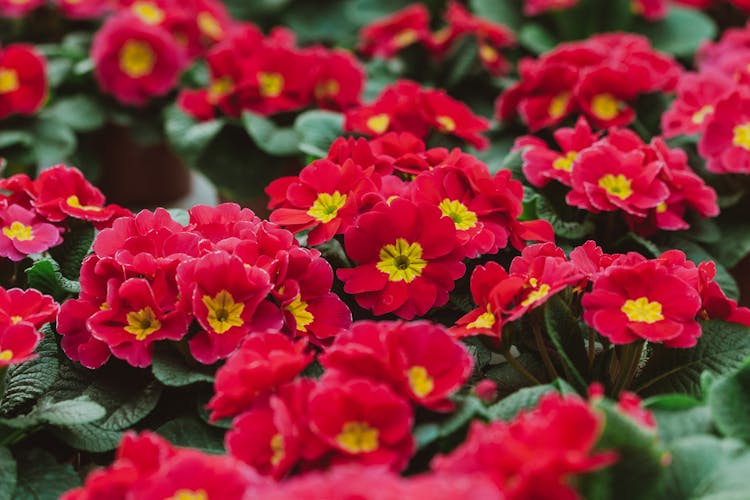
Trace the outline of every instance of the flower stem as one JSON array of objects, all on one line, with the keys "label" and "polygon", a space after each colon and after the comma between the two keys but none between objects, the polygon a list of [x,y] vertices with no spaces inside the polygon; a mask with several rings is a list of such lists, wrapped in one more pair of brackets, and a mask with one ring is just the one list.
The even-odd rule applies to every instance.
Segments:
[{"label": "flower stem", "polygon": [[553,364],[546,347],[539,327],[536,322],[532,321],[532,329],[537,347],[539,351],[546,369],[550,377],[554,380],[558,378],[559,376]]},{"label": "flower stem", "polygon": [[614,392],[613,396],[616,397],[624,390],[628,389],[632,383],[638,368],[638,367],[645,344],[644,340],[627,345],[623,350],[622,363],[618,375],[618,380],[614,387]]},{"label": "flower stem", "polygon": [[540,385],[543,383],[539,380],[532,374],[510,353],[510,349],[506,348],[501,352],[509,364],[517,371],[529,381],[535,385]]}]

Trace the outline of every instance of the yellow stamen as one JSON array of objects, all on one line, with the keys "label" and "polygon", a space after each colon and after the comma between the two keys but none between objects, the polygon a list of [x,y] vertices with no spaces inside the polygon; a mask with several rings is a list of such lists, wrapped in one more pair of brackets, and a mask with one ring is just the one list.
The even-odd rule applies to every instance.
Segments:
[{"label": "yellow stamen", "polygon": [[230,293],[226,290],[221,290],[216,296],[212,298],[208,295],[202,296],[202,301],[208,310],[207,320],[212,329],[218,334],[222,334],[234,327],[238,327],[243,326],[244,322],[241,316],[245,306],[243,303],[236,303]]},{"label": "yellow stamen", "polygon": [[20,83],[17,72],[15,70],[7,68],[0,68],[0,95],[9,93],[17,91],[20,87]]},{"label": "yellow stamen", "polygon": [[382,247],[379,254],[380,260],[376,265],[377,269],[384,273],[388,274],[388,279],[395,282],[404,281],[407,283],[411,282],[422,274],[422,270],[426,267],[427,262],[421,258],[423,253],[422,246],[418,243],[411,244],[402,238],[398,238],[394,244],[389,244]]},{"label": "yellow stamen", "polygon": [[271,438],[270,442],[270,446],[272,453],[270,461],[273,466],[277,466],[285,457],[284,444],[283,436],[277,433]]},{"label": "yellow stamen", "polygon": [[497,50],[491,46],[486,44],[481,44],[479,48],[479,53],[480,59],[486,63],[490,64],[495,62],[500,58],[499,54]]},{"label": "yellow stamen", "polygon": [[572,166],[577,157],[578,153],[573,151],[566,153],[566,156],[562,156],[555,160],[552,165],[555,170],[562,170],[568,172],[572,172]]},{"label": "yellow stamen", "polygon": [[212,82],[208,90],[207,101],[212,104],[217,104],[221,98],[230,93],[234,86],[234,83],[231,77],[225,76]]},{"label": "yellow stamen", "polygon": [[185,489],[181,489],[176,491],[174,495],[165,500],[209,500],[208,493],[203,489],[193,490]]},{"label": "yellow stamen", "polygon": [[412,366],[407,373],[410,387],[414,394],[420,397],[424,397],[432,392],[434,388],[434,379],[430,377],[425,367],[421,366]]},{"label": "yellow stamen", "polygon": [[5,349],[7,350],[1,350],[0,353],[0,362],[5,362],[9,361],[13,358],[14,354],[11,350]]},{"label": "yellow stamen", "polygon": [[202,34],[203,34],[215,40],[219,40],[223,38],[224,34],[224,30],[218,20],[211,14],[208,12],[204,11],[198,14],[197,19],[198,26]]},{"label": "yellow stamen", "polygon": [[155,4],[147,1],[136,1],[131,7],[131,11],[146,24],[157,25],[162,23],[166,16],[164,11]]},{"label": "yellow stamen", "polygon": [[295,320],[297,330],[303,332],[307,332],[307,326],[311,324],[314,320],[314,317],[312,313],[308,311],[309,304],[306,302],[301,300],[301,296],[299,293],[291,303],[285,306],[285,310],[291,313]]},{"label": "yellow stamen", "polygon": [[338,81],[334,79],[330,79],[319,82],[315,87],[314,92],[316,99],[331,98],[337,96],[340,91],[340,85]]},{"label": "yellow stamen", "polygon": [[28,241],[33,240],[33,235],[32,226],[27,226],[22,223],[18,221],[14,221],[11,225],[3,228],[2,231],[4,235],[11,239],[14,239],[18,241]]},{"label": "yellow stamen", "polygon": [[698,125],[702,124],[709,115],[713,114],[714,110],[714,106],[710,105],[706,105],[696,112],[692,116],[691,120],[693,124]]},{"label": "yellow stamen", "polygon": [[259,92],[262,97],[267,98],[275,98],[280,96],[283,92],[285,80],[282,74],[273,72],[260,72],[257,76],[259,84]]},{"label": "yellow stamen", "polygon": [[553,98],[550,102],[548,109],[548,113],[551,118],[556,119],[562,118],[566,114],[570,100],[570,92],[562,92]]},{"label": "yellow stamen", "polygon": [[746,123],[734,127],[733,131],[734,135],[733,140],[733,145],[750,151],[750,123]]},{"label": "yellow stamen", "polygon": [[439,116],[435,119],[438,123],[438,127],[440,131],[445,132],[454,132],[456,128],[456,124],[452,117],[446,116]]},{"label": "yellow stamen", "polygon": [[17,324],[20,323],[23,319],[23,317],[19,315],[14,315],[10,317],[12,325],[13,324]]},{"label": "yellow stamen", "polygon": [[119,54],[120,68],[126,75],[132,78],[140,78],[151,74],[155,66],[157,59],[153,50],[149,44],[145,42],[134,40],[128,40],[123,46]]},{"label": "yellow stamen", "polygon": [[635,300],[628,299],[621,308],[621,311],[627,316],[630,321],[637,322],[643,322],[649,324],[657,322],[664,319],[662,312],[662,305],[656,301],[650,302],[647,297],[641,297]]},{"label": "yellow stamen", "polygon": [[466,328],[469,329],[489,329],[493,327],[496,323],[496,319],[495,315],[491,310],[491,306],[489,303],[487,306],[487,312],[482,314],[474,321],[468,324]]},{"label": "yellow stamen", "polygon": [[386,114],[379,114],[371,117],[367,120],[366,124],[368,128],[372,131],[377,134],[381,134],[385,133],[388,129],[390,124],[390,117]]},{"label": "yellow stamen", "polygon": [[368,453],[377,450],[378,446],[378,430],[371,427],[365,422],[348,422],[344,424],[341,433],[336,437],[337,442],[342,449],[352,454]]},{"label": "yellow stamen", "polygon": [[594,96],[591,102],[591,108],[594,115],[601,120],[608,121],[614,119],[624,107],[623,103],[617,100],[610,94],[605,93]]},{"label": "yellow stamen", "polygon": [[318,195],[315,201],[307,213],[309,215],[320,222],[327,223],[336,218],[340,209],[344,206],[347,200],[347,195],[343,194],[343,196],[339,191],[335,191],[331,194],[327,193],[322,193]]},{"label": "yellow stamen", "polygon": [[103,210],[102,207],[95,206],[89,205],[82,205],[79,199],[76,195],[72,195],[67,198],[66,202],[68,206],[86,211],[98,212]]},{"label": "yellow stamen", "polygon": [[393,42],[396,47],[401,48],[405,47],[412,44],[418,40],[418,34],[416,30],[410,29],[405,29],[393,37]]},{"label": "yellow stamen", "polygon": [[631,196],[633,193],[631,186],[631,180],[630,180],[622,174],[615,176],[611,174],[606,174],[599,180],[598,185],[608,193],[613,196],[617,197],[624,200]]},{"label": "yellow stamen", "polygon": [[127,314],[126,319],[129,325],[123,328],[125,331],[136,336],[136,340],[141,341],[145,340],[148,336],[161,329],[161,324],[150,307],[146,307],[136,312],[134,311]]},{"label": "yellow stamen", "polygon": [[547,296],[550,292],[550,286],[547,284],[542,284],[538,289],[533,291],[528,295],[526,299],[522,301],[521,306],[525,307],[529,306]]},{"label": "yellow stamen", "polygon": [[455,224],[456,229],[461,230],[466,230],[474,228],[477,224],[478,220],[476,213],[470,210],[462,203],[456,200],[451,200],[446,198],[438,206],[441,211],[443,216],[451,218]]}]

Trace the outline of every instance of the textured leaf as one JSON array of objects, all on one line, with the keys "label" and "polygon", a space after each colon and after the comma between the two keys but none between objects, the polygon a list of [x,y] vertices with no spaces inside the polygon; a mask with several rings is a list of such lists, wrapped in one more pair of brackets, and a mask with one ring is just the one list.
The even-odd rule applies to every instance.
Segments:
[{"label": "textured leaf", "polygon": [[175,387],[180,387],[189,385],[200,382],[207,382],[212,383],[214,379],[212,370],[207,368],[205,365],[201,365],[192,360],[188,360],[170,345],[157,345],[155,351],[153,359],[152,370],[156,379],[165,385]]},{"label": "textured leaf", "polygon": [[56,262],[60,262],[60,271],[63,277],[73,281],[79,280],[81,265],[84,259],[89,255],[96,232],[92,224],[86,223],[81,223],[73,226],[70,231],[66,232],[63,243],[50,251]]},{"label": "textured leaf", "polygon": [[517,30],[523,22],[523,18],[520,9],[520,3],[508,0],[470,0],[470,4],[471,8],[475,14],[493,21],[504,24],[512,29]]},{"label": "textured leaf", "polygon": [[518,33],[518,40],[521,45],[528,50],[536,54],[541,54],[549,51],[555,47],[557,43],[555,37],[544,28],[541,24],[533,23],[525,23]]},{"label": "textured leaf", "polygon": [[653,414],[657,423],[657,430],[662,441],[667,443],[690,435],[710,433],[712,428],[712,418],[710,409],[701,402],[689,396],[681,394],[669,394],[652,397],[646,400],[644,404]]},{"label": "textured leaf", "polygon": [[[711,40],[716,34],[717,28],[712,19],[699,10],[680,7],[672,5],[666,18],[655,22],[641,22],[635,31],[648,37],[651,41],[655,49],[681,57],[690,58],[705,40]],[[684,27],[690,26],[689,30]]]},{"label": "textured leaf", "polygon": [[51,105],[42,111],[40,117],[46,120],[55,120],[79,132],[89,132],[101,128],[105,121],[106,116],[104,111],[98,102],[92,97],[85,94],[78,94],[57,100]]},{"label": "textured leaf", "polygon": [[16,500],[50,500],[57,499],[63,493],[73,488],[80,486],[81,481],[70,464],[58,463],[52,455],[37,448],[30,448],[26,449],[22,447],[16,455],[18,467],[18,483],[12,498]]},{"label": "textured leaf", "polygon": [[55,120],[39,120],[34,127],[34,143],[33,147],[38,166],[42,168],[48,167],[65,161],[76,150],[77,140],[75,134],[72,129],[68,126]]},{"label": "textured leaf", "polygon": [[7,371],[5,390],[0,401],[0,417],[13,417],[31,409],[32,404],[48,389],[52,386],[57,377],[59,362],[57,356],[58,349],[55,339],[55,334],[50,325],[46,325],[42,330],[45,335],[36,350],[38,357],[18,365],[11,366]]},{"label": "textured leaf", "polygon": [[313,110],[300,114],[295,121],[294,128],[300,137],[299,150],[304,153],[319,158],[325,158],[331,145],[337,138],[343,134],[343,114],[320,110]]},{"label": "textured leaf", "polygon": [[552,385],[541,385],[531,387],[523,388],[515,392],[498,402],[488,408],[487,412],[491,420],[504,420],[509,421],[516,417],[520,411],[536,407],[543,395],[557,389]]},{"label": "textured leaf", "polygon": [[17,468],[16,463],[9,449],[5,447],[0,447],[0,499],[10,499],[14,490],[15,490],[17,478]]},{"label": "textured leaf", "polygon": [[750,359],[737,372],[714,383],[708,394],[708,402],[712,413],[715,426],[724,436],[743,440],[750,444]]},{"label": "textured leaf", "polygon": [[194,166],[200,156],[225,125],[224,120],[213,120],[205,122],[198,122],[175,106],[171,106],[164,113],[164,124],[166,135],[172,147],[189,165]]},{"label": "textured leaf", "polygon": [[750,328],[738,324],[725,322],[720,319],[701,322],[703,333],[696,347],[689,349],[670,349],[659,345],[653,347],[653,352],[643,371],[634,382],[637,392],[647,395],[675,392],[700,396],[701,392],[700,380],[702,372],[707,370],[716,374],[726,374],[739,367],[750,354]]},{"label": "textured leaf", "polygon": [[585,391],[588,385],[580,371],[587,369],[587,356],[583,342],[584,336],[579,322],[565,302],[558,296],[553,296],[544,307],[544,319],[547,331],[558,353],[567,369],[580,389]]},{"label": "textured leaf", "polygon": [[57,262],[51,259],[43,259],[34,263],[34,265],[25,270],[29,286],[35,288],[44,293],[51,295],[61,303],[70,294],[75,294],[80,293],[80,284],[76,281],[71,280],[64,277]]},{"label": "textured leaf", "polygon": [[221,454],[225,452],[223,438],[224,432],[220,429],[208,425],[196,417],[191,417],[183,416],[168,422],[157,429],[156,432],[177,446],[188,447],[214,454]]},{"label": "textured leaf", "polygon": [[122,437],[122,431],[109,430],[103,429],[95,424],[85,424],[73,426],[53,428],[52,432],[59,438],[72,447],[84,451],[96,453],[101,453],[111,451],[117,448]]},{"label": "textured leaf", "polygon": [[261,150],[273,156],[291,156],[299,153],[299,146],[301,137],[298,131],[292,128],[287,128],[279,127],[269,119],[250,112],[244,112],[242,116],[242,122],[247,132]]},{"label": "textured leaf", "polygon": [[98,404],[88,400],[86,397],[71,400],[55,402],[45,400],[41,401],[33,413],[35,417],[44,422],[54,425],[63,426],[84,424],[93,422],[100,419],[105,416],[106,410]]}]

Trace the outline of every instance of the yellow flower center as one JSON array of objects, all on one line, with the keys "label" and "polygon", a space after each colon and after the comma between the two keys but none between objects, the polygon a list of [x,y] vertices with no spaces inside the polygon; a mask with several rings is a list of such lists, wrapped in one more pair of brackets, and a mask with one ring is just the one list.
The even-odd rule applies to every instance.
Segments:
[{"label": "yellow flower center", "polygon": [[284,447],[284,443],[283,436],[277,433],[271,438],[270,443],[270,447],[272,454],[270,461],[273,466],[277,466],[283,459],[285,455]]},{"label": "yellow flower center", "polygon": [[491,46],[486,44],[481,44],[479,48],[479,55],[481,60],[485,62],[490,64],[496,62],[499,58],[499,54],[497,50]]},{"label": "yellow flower center", "polygon": [[22,223],[18,221],[14,221],[10,226],[4,227],[2,231],[4,235],[11,239],[14,239],[18,241],[28,241],[33,240],[33,235],[32,226],[27,226]]},{"label": "yellow flower center", "polygon": [[23,317],[19,315],[14,315],[10,317],[12,325],[13,324],[17,324],[20,323],[23,319]]},{"label": "yellow flower center", "polygon": [[668,207],[666,203],[664,201],[656,206],[656,212],[659,213],[665,213]]},{"label": "yellow flower center", "polygon": [[136,336],[136,340],[141,341],[145,340],[148,336],[161,329],[161,324],[150,307],[146,307],[136,312],[134,311],[127,314],[126,318],[128,325],[123,329],[127,332]]},{"label": "yellow flower center", "polygon": [[208,310],[207,320],[212,329],[218,334],[222,334],[234,327],[241,327],[244,323],[241,316],[245,306],[243,303],[236,303],[230,293],[226,290],[222,290],[213,298],[207,295],[203,296],[202,301]]},{"label": "yellow flower center", "polygon": [[72,195],[67,198],[66,202],[68,206],[86,211],[98,212],[103,210],[101,207],[89,205],[82,205],[77,195]]},{"label": "yellow flower center", "polygon": [[366,422],[348,422],[344,424],[341,433],[336,437],[337,442],[342,449],[353,454],[367,453],[377,450],[378,446],[378,430],[371,427]]},{"label": "yellow flower center", "polygon": [[733,130],[734,136],[733,141],[733,145],[750,151],[750,123],[746,123],[736,126]]},{"label": "yellow flower center", "polygon": [[435,119],[438,123],[439,129],[443,132],[451,132],[455,131],[456,127],[456,123],[451,117],[447,116],[439,116]]},{"label": "yellow flower center", "polygon": [[17,72],[15,70],[7,68],[0,68],[0,95],[9,93],[17,91],[20,87],[20,84]]},{"label": "yellow flower center", "polygon": [[420,397],[424,397],[432,392],[434,388],[434,379],[430,377],[425,367],[421,366],[414,366],[409,369],[407,373],[410,387],[414,394]]},{"label": "yellow flower center", "polygon": [[314,321],[314,317],[312,313],[308,311],[308,303],[301,300],[301,296],[299,293],[291,303],[285,306],[285,310],[290,312],[295,319],[297,331],[308,332],[306,327]]},{"label": "yellow flower center", "polygon": [[224,31],[217,19],[213,15],[205,11],[198,14],[197,21],[200,31],[205,35],[215,40],[223,39]]},{"label": "yellow flower center", "polygon": [[371,117],[367,120],[366,124],[368,128],[377,134],[382,134],[386,132],[389,127],[390,123],[390,119],[389,115],[385,114],[379,114]]},{"label": "yellow flower center", "polygon": [[525,307],[529,306],[547,296],[550,292],[550,286],[547,284],[542,284],[538,289],[534,290],[528,295],[526,299],[522,301],[521,306]]},{"label": "yellow flower center", "polygon": [[451,218],[455,224],[456,229],[461,230],[467,230],[473,228],[477,225],[478,218],[475,212],[469,210],[465,205],[458,201],[446,198],[438,205],[441,211],[443,216]]},{"label": "yellow flower center", "polygon": [[491,310],[491,306],[489,303],[487,306],[487,311],[479,316],[476,320],[472,322],[467,325],[467,329],[489,329],[493,327],[496,323],[496,319],[495,315]]},{"label": "yellow flower center", "polygon": [[571,172],[573,163],[576,159],[578,154],[577,152],[571,151],[566,154],[566,156],[562,156],[558,158],[554,161],[552,166],[556,170],[562,170],[567,172]]},{"label": "yellow flower center", "polygon": [[6,361],[5,362],[9,361],[13,358],[14,354],[11,350],[7,349],[5,350],[1,350],[0,353],[0,362]]},{"label": "yellow flower center", "polygon": [[598,185],[608,193],[613,196],[617,197],[624,200],[631,196],[633,193],[630,180],[622,174],[615,176],[611,174],[606,174],[599,180]]},{"label": "yellow flower center", "polygon": [[562,118],[565,114],[567,110],[569,104],[570,98],[570,92],[562,92],[554,97],[550,102],[548,109],[548,113],[551,118],[556,119]]},{"label": "yellow flower center", "polygon": [[702,124],[708,116],[714,112],[714,106],[710,105],[706,105],[696,112],[692,116],[691,120],[693,124],[698,125]]},{"label": "yellow flower center", "polygon": [[597,118],[605,121],[614,119],[620,112],[623,107],[622,103],[614,98],[611,94],[605,93],[603,94],[599,94],[593,97],[591,104],[592,111]]},{"label": "yellow flower center", "polygon": [[662,305],[656,301],[650,302],[647,297],[641,297],[635,300],[628,299],[621,308],[621,311],[628,317],[629,321],[638,322],[643,322],[649,324],[657,322],[664,319],[662,312]]},{"label": "yellow flower center", "polygon": [[410,244],[404,238],[398,238],[394,244],[389,244],[382,247],[379,253],[380,261],[376,264],[377,269],[384,273],[388,274],[388,279],[395,282],[404,281],[407,283],[411,282],[422,274],[422,270],[426,267],[427,262],[421,258],[423,251],[421,245],[417,243]]},{"label": "yellow flower center", "polygon": [[307,213],[309,215],[320,222],[327,223],[336,218],[339,210],[343,207],[347,200],[347,195],[342,195],[338,190],[331,194],[327,193],[322,193],[318,195],[315,201]]},{"label": "yellow flower center", "polygon": [[145,42],[134,40],[128,40],[123,46],[119,54],[120,60],[120,69],[128,76],[132,78],[140,78],[151,74],[156,63],[156,56],[153,50],[149,44]]},{"label": "yellow flower center", "polygon": [[401,48],[405,47],[412,44],[418,40],[418,34],[416,30],[412,29],[406,29],[396,34],[393,38],[393,42],[396,47]]},{"label": "yellow flower center", "polygon": [[147,24],[156,25],[162,23],[165,18],[165,12],[152,2],[144,1],[136,1],[131,7],[131,11],[145,23]]},{"label": "yellow flower center", "polygon": [[334,79],[330,79],[319,82],[315,87],[314,92],[317,99],[323,99],[327,97],[334,97],[339,94],[340,90],[340,85],[338,81]]},{"label": "yellow flower center", "polygon": [[173,496],[166,499],[167,500],[208,500],[208,496],[207,492],[203,489],[194,490],[184,489],[179,489]]},{"label": "yellow flower center", "polygon": [[225,76],[212,82],[208,90],[207,100],[212,104],[216,104],[221,98],[230,93],[234,85],[232,78]]},{"label": "yellow flower center", "polygon": [[282,94],[284,87],[284,77],[280,73],[272,72],[260,72],[257,76],[259,84],[259,92],[262,97],[267,98],[274,98],[278,97]]}]

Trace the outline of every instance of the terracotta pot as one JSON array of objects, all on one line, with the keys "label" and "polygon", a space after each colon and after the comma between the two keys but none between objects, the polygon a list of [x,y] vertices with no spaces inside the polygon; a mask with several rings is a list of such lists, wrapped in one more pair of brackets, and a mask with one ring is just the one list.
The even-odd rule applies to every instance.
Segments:
[{"label": "terracotta pot", "polygon": [[191,177],[189,169],[179,157],[164,143],[144,145],[135,142],[130,128],[116,125],[108,125],[97,133],[96,138],[95,149],[102,168],[99,186],[109,201],[131,208],[143,208],[167,205],[187,195],[191,189]]}]

